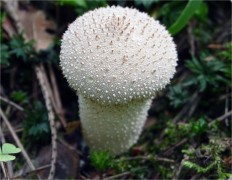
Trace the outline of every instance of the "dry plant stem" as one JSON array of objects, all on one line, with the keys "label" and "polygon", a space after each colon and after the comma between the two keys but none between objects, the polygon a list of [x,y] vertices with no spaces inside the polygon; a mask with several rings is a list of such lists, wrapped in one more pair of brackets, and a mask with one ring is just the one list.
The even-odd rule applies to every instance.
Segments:
[{"label": "dry plant stem", "polygon": [[60,97],[59,99],[58,94],[56,97],[54,90],[55,89],[58,87],[56,86],[55,88],[54,86],[55,77],[51,78],[52,79],[53,87],[52,89],[48,79],[44,66],[41,63],[40,67],[43,77],[45,84],[46,84],[47,90],[50,95],[51,102],[54,109],[60,119],[63,126],[66,127],[66,121],[64,119],[64,115],[62,120],[60,117],[61,111],[59,106],[61,106]]},{"label": "dry plant stem", "polygon": [[60,138],[58,137],[57,139],[58,141],[69,149],[73,151],[74,151],[77,156],[82,156],[83,155],[81,151],[78,150],[74,147],[73,147]]},{"label": "dry plant stem", "polygon": [[185,138],[183,139],[179,142],[167,150],[162,154],[166,155],[170,155],[170,152],[171,154],[173,150],[178,147],[187,142],[188,140],[189,139]]},{"label": "dry plant stem", "polygon": [[188,111],[190,107],[191,109],[192,103],[196,101],[197,98],[198,100],[198,94],[199,96],[198,92],[195,92],[189,101],[189,103],[183,107],[183,108],[176,116],[173,120],[173,123],[177,123]]},{"label": "dry plant stem", "polygon": [[11,101],[8,99],[1,96],[0,95],[0,100],[5,102],[12,106],[21,111],[24,111],[24,108]]},{"label": "dry plant stem", "polygon": [[[47,76],[46,73],[44,66],[45,65],[40,64],[39,67],[39,68],[41,72],[41,76],[43,80],[44,86],[45,86],[47,91],[49,95],[49,99],[50,99],[52,106],[53,104],[54,109],[56,108],[56,104],[54,98],[50,84]],[[37,77],[38,79],[38,76]]]},{"label": "dry plant stem", "polygon": [[[13,137],[13,138],[15,141],[18,147],[20,148],[23,155],[26,160],[27,163],[31,170],[35,170],[35,167],[29,157],[24,147],[19,139],[12,126],[6,117],[1,108],[0,109],[0,115],[2,118],[4,122],[7,126]],[[40,179],[39,176],[38,178]]]},{"label": "dry plant stem", "polygon": [[57,84],[57,82],[55,76],[54,71],[51,65],[48,65],[49,72],[51,80],[52,85],[52,89],[54,96],[55,104],[56,102],[57,106],[55,110],[57,114],[60,119],[63,126],[64,127],[68,126],[67,125],[66,120],[65,118],[63,109],[64,109],[61,102],[59,90]]},{"label": "dry plant stem", "polygon": [[[229,104],[229,100],[227,97],[225,100],[225,114],[229,112],[228,111],[229,107],[228,109]],[[226,89],[226,96],[228,96],[229,92],[228,86]],[[227,117],[225,120],[227,126],[229,126],[228,119]]]},{"label": "dry plant stem", "polygon": [[123,176],[128,175],[131,173],[129,172],[125,172],[120,174],[119,174],[105,178],[103,179],[106,180],[110,180],[117,179]]},{"label": "dry plant stem", "polygon": [[48,179],[50,180],[54,179],[55,170],[56,166],[57,156],[57,134],[55,126],[55,118],[54,113],[52,107],[51,99],[51,95],[49,91],[47,86],[46,81],[44,78],[43,73],[41,66],[41,65],[35,67],[36,74],[40,84],[45,101],[46,107],[48,111],[48,117],[50,125],[51,130],[52,146],[52,151],[51,164],[51,168],[50,170]]},{"label": "dry plant stem", "polygon": [[201,98],[201,94],[200,94],[195,98],[194,99],[192,102],[187,114],[183,120],[183,122],[186,122],[193,114],[197,107],[199,103]]},{"label": "dry plant stem", "polygon": [[50,164],[46,165],[45,165],[38,168],[32,171],[31,171],[24,173],[22,173],[24,174],[13,178],[14,179],[23,179],[24,178],[25,180],[25,177],[39,172],[39,171],[43,171],[43,170],[51,167],[51,165]]},{"label": "dry plant stem", "polygon": [[8,172],[6,166],[4,162],[0,162],[1,164],[1,168],[2,166],[3,173],[6,179],[6,180],[10,180]]},{"label": "dry plant stem", "polygon": [[[13,176],[13,170],[12,163],[10,160],[7,164],[6,162],[7,170],[10,178],[11,177]],[[4,144],[6,142],[2,129],[0,125],[0,138],[1,144]],[[1,126],[1,121],[0,124]]]},{"label": "dry plant stem", "polygon": [[[186,122],[188,118],[192,116],[192,115],[196,109],[198,104],[199,104],[201,97],[197,91],[191,98],[188,103],[188,104],[184,106],[180,112],[174,117],[173,122],[174,123],[176,123],[181,120],[182,117],[183,119],[183,122]],[[160,143],[161,142],[164,136],[164,132],[162,132],[159,138]],[[183,118],[183,117],[185,114],[186,116]]]},{"label": "dry plant stem", "polygon": [[165,162],[174,163],[175,161],[171,159],[159,157],[155,157],[143,156],[137,156],[135,157],[131,157],[123,159],[126,160],[140,160],[138,159],[146,160],[161,161]]},{"label": "dry plant stem", "polygon": [[219,122],[224,120],[230,116],[232,116],[232,110],[223,115],[210,122],[208,125],[210,126],[208,127],[212,126],[212,123],[213,125],[216,121],[220,121]]},{"label": "dry plant stem", "polygon": [[186,158],[182,159],[181,163],[176,173],[175,174],[174,178],[172,179],[174,180],[178,180],[183,167],[183,162],[187,159],[184,159]]}]

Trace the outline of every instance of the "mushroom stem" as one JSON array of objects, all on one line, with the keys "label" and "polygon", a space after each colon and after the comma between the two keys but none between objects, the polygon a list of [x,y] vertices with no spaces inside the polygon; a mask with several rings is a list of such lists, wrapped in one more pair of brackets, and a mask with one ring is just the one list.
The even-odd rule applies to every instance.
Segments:
[{"label": "mushroom stem", "polygon": [[101,150],[108,151],[112,154],[119,154],[126,151],[128,149],[137,141],[141,132],[147,116],[147,112],[151,104],[151,100],[132,101],[126,104],[119,104],[103,105],[79,95],[80,116],[81,120],[83,134],[86,141],[88,145],[92,148],[96,150]]}]

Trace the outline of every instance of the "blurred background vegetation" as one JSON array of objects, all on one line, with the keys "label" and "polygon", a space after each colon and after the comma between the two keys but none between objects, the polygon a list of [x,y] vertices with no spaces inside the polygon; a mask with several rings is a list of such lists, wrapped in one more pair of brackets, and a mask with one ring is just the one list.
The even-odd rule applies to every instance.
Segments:
[{"label": "blurred background vegetation", "polygon": [[[0,86],[1,114],[0,138],[1,143],[8,142],[18,145],[22,143],[25,152],[30,158],[26,161],[24,153],[17,155],[16,161],[6,164],[10,177],[47,179],[49,173],[59,179],[84,179],[89,178],[132,179],[228,179],[231,175],[232,158],[231,127],[231,53],[232,44],[231,37],[231,1],[196,1],[124,0],[109,1],[103,0],[74,0],[44,1],[22,0],[20,1],[2,1],[0,14],[1,32],[0,40],[1,44],[1,82]],[[66,81],[62,76],[59,64],[60,38],[70,23],[86,12],[99,7],[111,6],[113,5],[135,8],[150,15],[164,24],[173,36],[177,47],[179,61],[176,74],[172,81],[157,97],[153,102],[142,134],[138,142],[126,153],[116,157],[112,157],[106,152],[90,152],[83,141],[78,112],[78,100],[76,94],[69,87]],[[55,172],[51,173],[50,168],[55,166]],[[3,171],[0,169],[0,178],[3,178]],[[11,136],[14,132],[18,139]],[[31,161],[34,167],[29,165],[28,161]],[[51,157],[55,158],[56,162],[51,161]]]}]

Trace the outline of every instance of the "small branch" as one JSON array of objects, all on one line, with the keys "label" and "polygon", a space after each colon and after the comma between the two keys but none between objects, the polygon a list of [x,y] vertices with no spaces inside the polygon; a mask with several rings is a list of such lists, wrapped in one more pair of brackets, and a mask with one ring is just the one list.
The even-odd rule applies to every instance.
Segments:
[{"label": "small branch", "polygon": [[209,123],[209,127],[217,121],[220,121],[218,122],[222,121],[230,116],[232,116],[232,110],[219,117]]},{"label": "small branch", "polygon": [[55,110],[64,128],[67,126],[67,125],[64,113],[63,108],[60,97],[59,89],[58,88],[57,83],[54,72],[51,66],[50,64],[48,67],[51,80],[52,85],[52,89],[54,96],[55,103],[58,105],[56,106]]},{"label": "small branch", "polygon": [[48,112],[48,117],[50,125],[51,130],[52,148],[51,166],[48,179],[50,180],[54,179],[54,176],[56,168],[57,154],[57,132],[55,126],[55,116],[52,107],[51,98],[52,100],[51,95],[47,85],[48,81],[46,83],[46,80],[44,78],[42,67],[41,65],[35,67],[35,71],[40,85],[42,90],[43,95],[45,100],[46,107]]},{"label": "small branch", "polygon": [[19,148],[20,148],[23,155],[26,160],[27,163],[31,169],[31,170],[35,170],[35,167],[29,157],[24,147],[20,141],[18,137],[10,123],[3,112],[1,108],[0,109],[0,115],[2,118],[4,122],[7,126],[16,143]]},{"label": "small branch", "polygon": [[12,106],[21,111],[25,111],[23,110],[25,109],[15,103],[9,100],[8,99],[1,96],[0,95],[0,100],[7,103],[8,104]]},{"label": "small branch", "polygon": [[[226,98],[225,101],[225,114],[228,113],[229,109],[229,98]],[[226,97],[229,93],[229,89],[227,86],[226,91]],[[227,126],[229,126],[228,119],[227,117],[225,120]]]},{"label": "small branch", "polygon": [[123,176],[128,175],[131,173],[129,172],[126,172],[112,176],[104,178],[104,180],[118,179],[118,178]]},{"label": "small branch", "polygon": [[[56,103],[54,99],[54,98],[50,84],[47,76],[46,73],[44,66],[41,64],[40,63],[39,67],[41,74],[41,76],[43,80],[44,85],[46,88],[47,93],[49,94],[49,98],[51,102],[52,106],[53,104],[53,106],[55,110],[57,105]],[[38,79],[38,76],[37,77]]]},{"label": "small branch", "polygon": [[185,138],[183,139],[179,142],[167,150],[162,154],[167,155],[168,155],[176,148],[187,142],[188,140],[189,139]]},{"label": "small branch", "polygon": [[130,157],[122,159],[124,160],[137,160],[141,159],[145,160],[160,161],[174,163],[175,161],[171,159],[159,157],[155,157],[143,156],[138,156],[134,157]]},{"label": "small branch", "polygon": [[1,168],[2,166],[3,173],[6,179],[6,180],[10,180],[8,172],[6,166],[4,162],[0,162],[1,164]]},{"label": "small branch", "polygon": [[193,114],[197,107],[199,103],[201,98],[201,94],[199,94],[196,98],[195,97],[193,102],[192,100],[192,103],[190,104],[192,104],[189,109],[187,114],[183,120],[183,122],[186,122]]},{"label": "small branch", "polygon": [[20,179],[25,178],[25,177],[33,174],[38,173],[38,172],[51,167],[51,165],[50,164],[46,165],[45,165],[38,168],[32,171],[31,171],[24,173],[22,173],[24,174],[13,178],[14,179]]},{"label": "small branch", "polygon": [[73,147],[60,138],[58,137],[57,139],[58,141],[69,149],[75,152],[75,155],[80,156],[84,155],[82,153],[82,152]]},{"label": "small branch", "polygon": [[[199,95],[198,92],[195,92],[192,96],[188,103],[187,102],[187,106],[186,104],[181,111],[174,117],[173,122],[176,123],[189,111],[189,108],[191,108],[193,102],[195,102],[198,98]],[[194,110],[196,108],[195,106]]]},{"label": "small branch", "polygon": [[177,171],[174,176],[173,180],[178,180],[181,172],[183,168],[183,164],[186,159],[185,157],[184,159],[182,159],[181,163]]}]

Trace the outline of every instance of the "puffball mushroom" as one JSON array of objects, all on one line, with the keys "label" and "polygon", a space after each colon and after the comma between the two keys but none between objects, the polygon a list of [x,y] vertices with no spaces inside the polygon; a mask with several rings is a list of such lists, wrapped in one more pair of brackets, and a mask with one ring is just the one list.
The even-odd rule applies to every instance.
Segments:
[{"label": "puffball mushroom", "polygon": [[147,15],[135,9],[111,6],[111,7],[101,8],[88,12],[75,20],[64,34],[62,40],[60,58],[60,63],[63,73],[71,87],[77,92],[79,99],[80,116],[84,138],[89,146],[94,149],[108,151],[112,154],[119,154],[129,149],[138,139],[147,116],[152,99],[158,91],[165,87],[174,75],[177,59],[177,55],[175,45],[172,38],[166,29],[157,21]]}]

